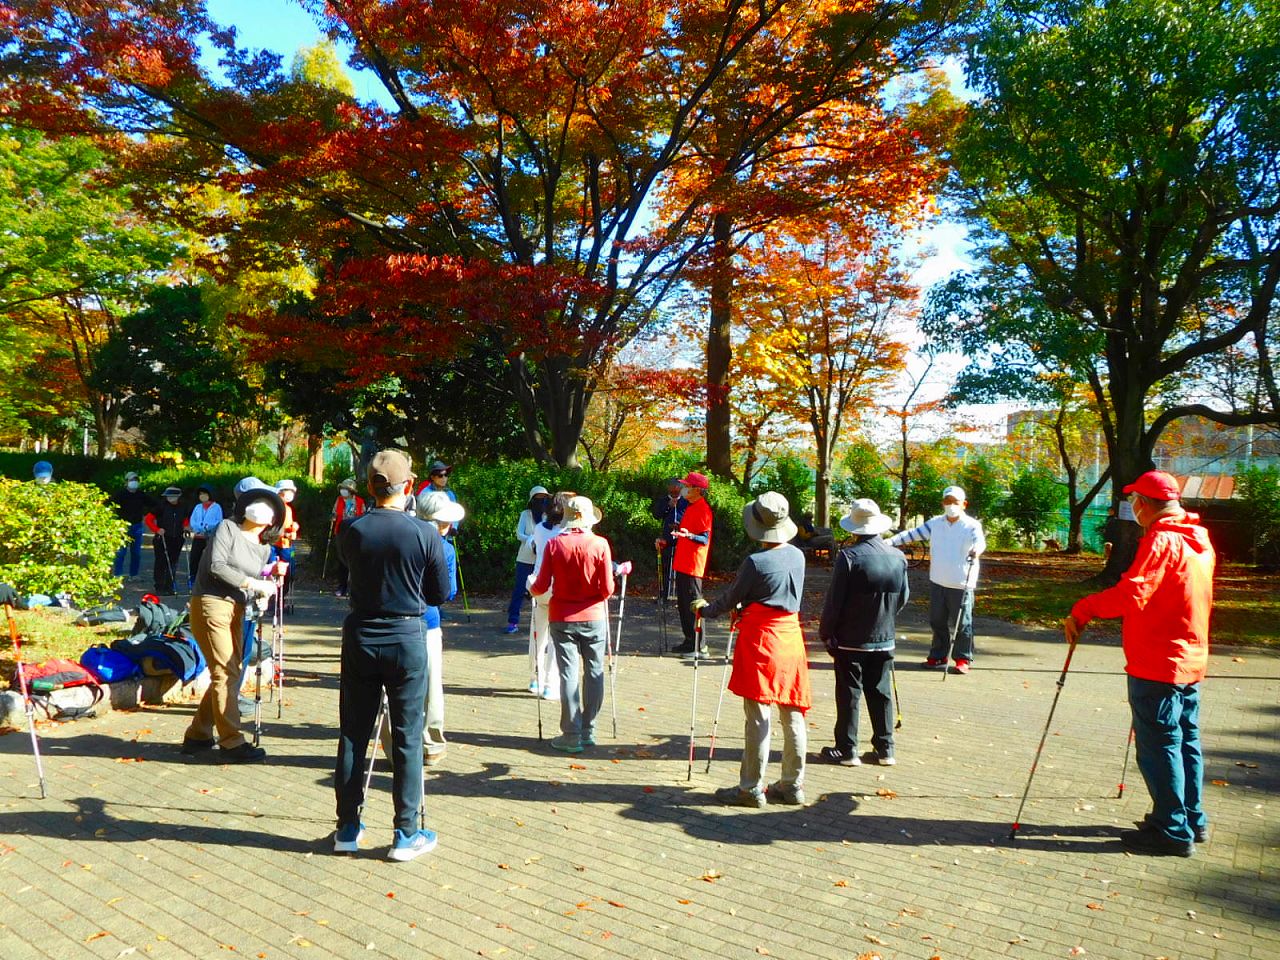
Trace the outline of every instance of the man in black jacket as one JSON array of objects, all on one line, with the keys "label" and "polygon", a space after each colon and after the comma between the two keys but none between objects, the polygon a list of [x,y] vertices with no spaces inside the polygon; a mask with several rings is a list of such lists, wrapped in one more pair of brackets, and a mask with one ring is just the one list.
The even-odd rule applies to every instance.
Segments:
[{"label": "man in black jacket", "polygon": [[423,796],[422,790],[424,706],[427,682],[426,607],[440,605],[451,590],[441,535],[431,526],[404,511],[405,502],[412,493],[413,475],[407,456],[390,450],[375,453],[368,466],[368,487],[377,507],[343,524],[338,537],[338,554],[350,570],[350,613],[344,622],[340,680],[340,736],[335,775],[338,826],[334,838],[335,852],[357,852],[364,830],[358,816],[362,805],[364,761],[384,690],[389,704],[392,747],[395,832],[388,859],[408,861],[436,847],[436,833],[418,826]]},{"label": "man in black jacket", "polygon": [[[835,728],[836,745],[822,748],[819,755],[822,761],[851,767],[865,763],[894,765],[892,678],[897,613],[903,609],[909,597],[905,556],[879,537],[893,524],[871,499],[856,499],[839,525],[857,537],[836,559],[820,622],[820,636],[835,662],[837,718]],[[864,691],[873,728],[872,751],[858,756],[858,708]]]}]

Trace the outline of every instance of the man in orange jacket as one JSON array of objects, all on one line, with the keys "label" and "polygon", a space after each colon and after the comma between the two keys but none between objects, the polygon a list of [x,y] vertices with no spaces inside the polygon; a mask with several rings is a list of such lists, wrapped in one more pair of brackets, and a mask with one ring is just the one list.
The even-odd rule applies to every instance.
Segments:
[{"label": "man in orange jacket", "polygon": [[1138,829],[1121,833],[1122,845],[1133,854],[1191,857],[1195,843],[1207,840],[1207,821],[1201,806],[1203,765],[1198,724],[1199,684],[1206,674],[1215,554],[1203,525],[1181,506],[1176,478],[1158,471],[1149,471],[1124,488],[1144,533],[1132,564],[1116,585],[1077,601],[1064,623],[1065,638],[1073,644],[1092,618],[1123,618],[1122,635],[1137,762],[1154,805]]},{"label": "man in orange jacket", "polygon": [[707,477],[699,473],[691,472],[681,481],[688,504],[681,519],[679,528],[656,540],[657,549],[662,550],[675,543],[672,568],[675,572],[678,610],[685,642],[674,651],[688,659],[707,655],[705,646],[699,648],[695,637],[696,620],[692,605],[694,601],[702,598],[702,582],[709,553],[713,516],[705,495],[710,485]]}]

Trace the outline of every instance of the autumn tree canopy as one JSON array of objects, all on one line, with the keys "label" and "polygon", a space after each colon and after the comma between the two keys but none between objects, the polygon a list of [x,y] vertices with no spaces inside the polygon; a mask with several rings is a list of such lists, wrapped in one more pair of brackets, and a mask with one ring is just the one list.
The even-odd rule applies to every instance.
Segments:
[{"label": "autumn tree canopy", "polygon": [[[11,0],[0,6],[6,113],[12,122],[99,137],[119,156],[144,201],[170,208],[199,183],[254,196],[251,215],[234,223],[208,210],[201,229],[224,238],[212,266],[229,271],[276,251],[311,262],[318,273],[316,328],[294,336],[267,311],[248,322],[280,352],[318,351],[353,385],[386,375],[418,377],[483,339],[498,343],[529,448],[539,458],[572,464],[596,379],[621,346],[648,322],[689,261],[711,242],[710,215],[763,166],[801,171],[822,153],[857,158],[867,183],[875,182],[881,140],[862,122],[899,50],[919,50],[953,11],[947,0],[896,3],[668,0],[563,3],[453,0],[336,0],[308,5],[332,37],[355,49],[353,65],[377,76],[392,108],[359,102],[337,84],[317,83],[270,53],[241,49],[234,30],[212,22],[199,0],[102,1]],[[222,70],[215,76],[201,66],[201,48],[216,50]],[[664,190],[682,178],[680,197]]]}]

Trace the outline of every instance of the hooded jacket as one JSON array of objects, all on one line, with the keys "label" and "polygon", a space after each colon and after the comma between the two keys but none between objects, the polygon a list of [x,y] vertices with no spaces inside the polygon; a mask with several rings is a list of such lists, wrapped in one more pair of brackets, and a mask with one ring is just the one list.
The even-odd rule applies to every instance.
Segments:
[{"label": "hooded jacket", "polygon": [[1070,614],[1082,627],[1095,618],[1123,618],[1122,634],[1127,674],[1142,679],[1175,684],[1198,683],[1206,674],[1215,553],[1197,514],[1185,513],[1180,516],[1162,516],[1150,525],[1140,541],[1134,562],[1115,586],[1080,599],[1073,607]]}]

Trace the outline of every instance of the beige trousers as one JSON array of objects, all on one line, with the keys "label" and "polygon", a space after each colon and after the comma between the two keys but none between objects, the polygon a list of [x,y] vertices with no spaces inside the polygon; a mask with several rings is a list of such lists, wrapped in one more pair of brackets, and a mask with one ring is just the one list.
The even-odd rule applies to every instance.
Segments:
[{"label": "beige trousers", "polygon": [[243,657],[243,629],[244,607],[232,601],[210,596],[198,596],[191,599],[190,612],[192,631],[208,665],[210,684],[185,734],[187,740],[212,740],[216,729],[219,745],[225,749],[232,749],[244,743],[246,738],[241,734],[237,684]]}]

